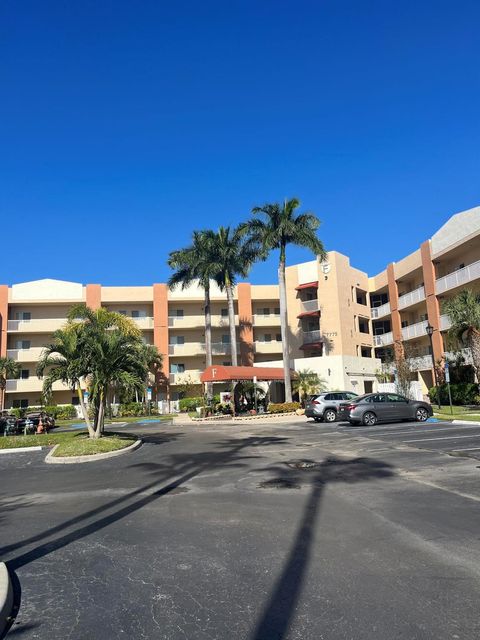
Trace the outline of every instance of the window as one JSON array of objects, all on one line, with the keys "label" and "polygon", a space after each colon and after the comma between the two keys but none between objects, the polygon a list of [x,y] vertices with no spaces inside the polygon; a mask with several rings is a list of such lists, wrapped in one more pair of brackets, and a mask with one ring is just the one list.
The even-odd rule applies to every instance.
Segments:
[{"label": "window", "polygon": [[222,308],[221,311],[221,316],[224,317],[228,317],[228,308]]},{"label": "window", "polygon": [[223,364],[221,365],[226,366],[231,366],[231,362],[230,361],[226,361],[221,363]]},{"label": "window", "polygon": [[184,373],[185,371],[185,365],[182,363],[170,363],[170,373]]},{"label": "window", "polygon": [[343,394],[345,400],[352,400],[358,397],[357,394],[348,392]]},{"label": "window", "polygon": [[361,357],[371,358],[372,356],[372,350],[370,347],[366,347],[362,346],[361,349]]},{"label": "window", "polygon": [[176,309],[174,312],[174,316],[176,317],[183,318],[184,316],[184,310],[182,309]]},{"label": "window", "polygon": [[264,342],[271,342],[272,337],[271,334],[264,334]]},{"label": "window", "polygon": [[270,314],[270,308],[264,308],[260,311],[262,311],[262,315],[267,316],[271,315]]},{"label": "window", "polygon": [[280,309],[279,307],[275,307],[274,311],[274,315],[279,316],[280,314]]},{"label": "window", "polygon": [[281,333],[277,333],[276,336],[276,341],[281,342],[282,340],[282,338]]},{"label": "window", "polygon": [[31,312],[16,312],[15,317],[18,320],[27,321],[31,320]]},{"label": "window", "polygon": [[13,408],[27,408],[29,405],[28,399],[17,399],[13,400]]},{"label": "window", "polygon": [[324,396],[324,400],[329,401],[329,400],[333,400],[334,398],[333,399],[334,394],[330,393],[331,394],[327,394]]},{"label": "window", "polygon": [[371,396],[368,400],[369,402],[376,403],[384,403],[385,401],[385,396],[382,394],[378,394]]},{"label": "window", "polygon": [[71,400],[71,404],[74,406],[78,406],[80,403],[79,398],[76,394],[75,396],[72,396]]},{"label": "window", "polygon": [[132,310],[131,315],[132,318],[142,318],[146,317],[146,311],[144,310]]},{"label": "window", "polygon": [[120,315],[127,316],[127,311],[125,310],[119,310],[118,312]]},{"label": "window", "polygon": [[27,369],[22,369],[20,374],[20,378],[23,379],[29,379],[29,377],[30,371]]},{"label": "window", "polygon": [[387,394],[386,397],[387,401],[390,402],[401,403],[405,404],[407,403],[407,399],[403,397],[396,394]]},{"label": "window", "polygon": [[185,341],[184,338],[184,336],[170,336],[169,343],[171,345],[183,345]]},{"label": "window", "polygon": [[31,344],[31,340],[17,340],[15,343],[15,349],[20,350],[26,350],[30,349]]},{"label": "window", "polygon": [[360,317],[359,318],[358,324],[359,328],[359,332],[368,334],[369,332],[369,325],[368,320]]},{"label": "window", "polygon": [[230,344],[230,335],[222,335],[222,336],[221,340],[222,344]]},{"label": "window", "polygon": [[359,304],[363,305],[367,305],[367,295],[365,291],[358,288],[356,290],[356,302]]}]

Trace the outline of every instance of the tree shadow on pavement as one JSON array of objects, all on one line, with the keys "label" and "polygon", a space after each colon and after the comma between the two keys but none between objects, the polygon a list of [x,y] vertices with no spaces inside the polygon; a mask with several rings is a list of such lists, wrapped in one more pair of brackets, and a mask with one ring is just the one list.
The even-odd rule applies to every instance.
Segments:
[{"label": "tree shadow on pavement", "polygon": [[[7,565],[10,571],[14,571],[67,545],[101,530],[177,489],[183,484],[207,470],[226,468],[243,467],[250,456],[243,455],[244,451],[251,447],[281,445],[287,440],[282,437],[249,437],[238,440],[232,445],[231,439],[215,444],[219,447],[219,451],[188,454],[188,453],[169,456],[170,463],[155,463],[155,469],[149,464],[147,468],[154,476],[154,480],[117,499],[70,520],[22,542],[19,546],[24,546],[40,539],[44,540],[61,531],[86,519],[104,512],[132,498],[137,499],[112,512],[52,540],[47,541],[32,549],[7,561]],[[173,477],[177,478],[156,490],[150,491],[160,483],[168,481]],[[15,544],[0,550],[0,554],[14,550]]]},{"label": "tree shadow on pavement", "polygon": [[328,484],[340,482],[354,483],[394,477],[393,467],[385,462],[368,458],[341,459],[334,457],[329,457],[320,463],[310,460],[295,460],[265,469],[275,473],[274,477],[260,485],[264,488],[290,488],[305,484],[311,485],[311,490],[305,506],[301,520],[284,566],[250,640],[283,640],[288,634],[302,590],[304,579],[311,558],[317,518],[323,493]]}]

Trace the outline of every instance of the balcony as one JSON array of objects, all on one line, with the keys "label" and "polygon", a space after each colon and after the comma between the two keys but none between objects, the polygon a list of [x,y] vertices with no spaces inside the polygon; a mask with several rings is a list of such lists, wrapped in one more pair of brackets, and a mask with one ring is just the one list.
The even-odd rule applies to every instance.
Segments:
[{"label": "balcony", "polygon": [[300,315],[317,312],[320,310],[319,304],[319,300],[317,299],[313,299],[315,300],[300,301],[300,308],[301,310]]},{"label": "balcony", "polygon": [[402,309],[422,301],[425,300],[425,290],[423,284],[422,286],[408,293],[401,295],[398,300],[398,309]]},{"label": "balcony", "polygon": [[428,324],[428,320],[425,320],[402,328],[402,336],[403,340],[407,340],[415,338],[422,337],[426,336],[426,327]]},{"label": "balcony", "polygon": [[303,344],[311,344],[315,343],[324,342],[323,341],[320,330],[313,330],[315,331],[311,331],[303,332]]},{"label": "balcony", "polygon": [[445,314],[444,314],[440,316],[440,330],[442,331],[446,331],[450,329],[451,325],[451,321],[449,316]]},{"label": "balcony", "polygon": [[436,280],[436,293],[437,295],[453,288],[460,286],[477,279],[480,278],[480,260],[475,262]]},{"label": "balcony", "polygon": [[255,353],[262,354],[282,354],[282,341],[255,341],[254,345],[254,349]]},{"label": "balcony", "polygon": [[22,363],[32,363],[37,362],[40,358],[44,347],[33,347],[29,349],[11,349],[7,350],[7,357],[11,358],[16,361]]},{"label": "balcony", "polygon": [[431,355],[423,355],[421,356],[414,357],[410,359],[410,363],[411,369],[415,371],[432,369],[432,359]]},{"label": "balcony", "polygon": [[189,369],[182,373],[169,373],[169,380],[170,384],[200,384],[200,376],[202,372],[201,370],[191,370]]},{"label": "balcony", "polygon": [[[36,392],[41,393],[43,385],[43,380],[34,375],[26,379],[15,379],[7,380],[6,385],[6,392],[21,392],[25,393],[32,392]],[[54,391],[62,391],[69,390],[69,388],[60,382],[54,382],[52,389]]]},{"label": "balcony", "polygon": [[61,329],[67,322],[66,318],[48,318],[46,319],[14,320],[8,320],[7,327],[7,332],[20,333],[52,333],[56,330]]},{"label": "balcony", "polygon": [[280,327],[280,315],[270,314],[272,315],[267,315],[255,314],[253,317],[253,323],[255,327]]},{"label": "balcony", "polygon": [[375,347],[380,347],[389,345],[393,344],[393,334],[392,332],[388,332],[383,334],[373,336],[373,342]]},{"label": "balcony", "polygon": [[378,307],[372,307],[371,310],[371,318],[374,319],[378,319],[385,316],[389,315],[391,312],[390,303],[386,303]]},{"label": "balcony", "polygon": [[[177,329],[189,328],[205,328],[205,318],[203,314],[201,315],[170,316],[168,318],[168,327]],[[212,328],[229,328],[229,322],[228,317],[217,315],[212,315],[211,320],[211,324]],[[235,324],[238,325],[239,319],[237,314],[235,317]]]},{"label": "balcony", "polygon": [[132,319],[138,327],[139,328],[145,330],[153,330],[154,326],[154,321],[153,317],[132,317]]},{"label": "balcony", "polygon": [[169,355],[178,356],[196,356],[204,354],[205,350],[205,344],[200,342],[187,342],[183,344],[170,344],[168,350],[169,348]]}]

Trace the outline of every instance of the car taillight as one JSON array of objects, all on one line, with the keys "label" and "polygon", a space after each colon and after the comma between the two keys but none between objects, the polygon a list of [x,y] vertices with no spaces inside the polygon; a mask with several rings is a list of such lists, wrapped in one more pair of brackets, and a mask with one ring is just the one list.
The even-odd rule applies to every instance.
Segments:
[{"label": "car taillight", "polygon": [[315,400],[311,402],[313,403],[311,404],[317,405],[321,404],[319,401]]},{"label": "car taillight", "polygon": [[351,404],[347,405],[346,409],[349,411],[350,411],[356,408],[356,405],[354,404]]}]

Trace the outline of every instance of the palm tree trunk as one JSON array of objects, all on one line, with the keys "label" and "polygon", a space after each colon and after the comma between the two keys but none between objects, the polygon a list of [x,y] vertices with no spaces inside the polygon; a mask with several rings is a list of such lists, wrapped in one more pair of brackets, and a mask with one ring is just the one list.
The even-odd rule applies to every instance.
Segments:
[{"label": "palm tree trunk", "polygon": [[105,400],[102,394],[100,401],[97,416],[97,422],[94,437],[99,439],[103,433],[104,429]]},{"label": "palm tree trunk", "polygon": [[286,296],[285,262],[285,251],[282,247],[278,270],[280,306],[280,315],[282,342],[282,349],[284,373],[285,395],[285,402],[292,402],[291,376],[290,369],[289,349],[288,330],[287,305]]},{"label": "palm tree trunk", "polygon": [[[211,324],[210,290],[209,284],[206,284],[204,289],[205,299],[204,311],[205,321],[205,339],[206,361],[206,366],[208,367],[212,365],[212,347]],[[209,382],[207,385],[207,396],[209,400],[213,397],[213,384]]]},{"label": "palm tree trunk", "polygon": [[5,394],[6,384],[5,385],[2,378],[2,380],[0,384],[0,411],[3,411],[4,407],[5,398]]},{"label": "palm tree trunk", "polygon": [[228,305],[229,324],[230,332],[230,342],[231,356],[232,366],[238,366],[237,349],[236,337],[235,314],[234,308],[233,289],[231,284],[227,284],[226,289]]},{"label": "palm tree trunk", "polygon": [[95,433],[88,416],[88,411],[85,405],[83,398],[83,394],[82,390],[79,385],[77,388],[77,393],[78,395],[83,417],[87,427],[90,438],[93,438]]},{"label": "palm tree trunk", "polygon": [[468,340],[473,362],[473,367],[476,374],[477,382],[480,382],[480,332],[476,331],[472,331],[469,336],[469,340]]}]

